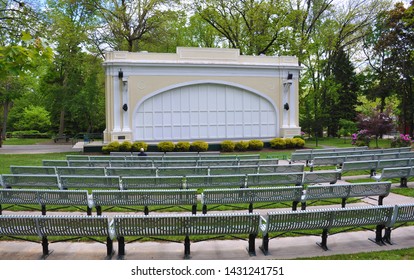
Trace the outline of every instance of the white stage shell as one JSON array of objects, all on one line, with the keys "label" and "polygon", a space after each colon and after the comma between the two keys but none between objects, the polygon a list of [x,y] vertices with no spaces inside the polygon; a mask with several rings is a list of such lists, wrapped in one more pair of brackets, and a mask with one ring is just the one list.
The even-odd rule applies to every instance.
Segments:
[{"label": "white stage shell", "polygon": [[136,108],[133,123],[133,134],[134,140],[147,141],[153,141],[161,139],[182,140],[195,140],[201,139],[210,141],[228,139],[250,139],[274,137],[278,135],[279,127],[278,127],[276,107],[267,98],[251,91],[234,86],[211,83],[202,83],[198,84],[183,86],[153,94],[143,100]]}]

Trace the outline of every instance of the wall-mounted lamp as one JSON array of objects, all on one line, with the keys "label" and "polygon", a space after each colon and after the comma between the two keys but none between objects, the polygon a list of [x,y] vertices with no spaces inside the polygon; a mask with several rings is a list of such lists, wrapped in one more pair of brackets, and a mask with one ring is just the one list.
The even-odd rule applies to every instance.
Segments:
[{"label": "wall-mounted lamp", "polygon": [[128,106],[129,105],[125,104],[122,106],[122,109],[126,112],[128,110]]},{"label": "wall-mounted lamp", "polygon": [[289,110],[289,104],[287,103],[284,104],[284,109],[287,110]]},{"label": "wall-mounted lamp", "polygon": [[118,78],[121,79],[123,78],[123,72],[121,68],[118,73]]}]

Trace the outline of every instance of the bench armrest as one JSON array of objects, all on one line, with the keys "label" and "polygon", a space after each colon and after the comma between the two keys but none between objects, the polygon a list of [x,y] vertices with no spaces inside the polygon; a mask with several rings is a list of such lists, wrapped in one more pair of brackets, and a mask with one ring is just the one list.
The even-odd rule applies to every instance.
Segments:
[{"label": "bench armrest", "polygon": [[262,233],[263,231],[263,234],[266,234],[267,232],[267,221],[266,217],[262,216],[260,216],[260,221],[259,228]]}]

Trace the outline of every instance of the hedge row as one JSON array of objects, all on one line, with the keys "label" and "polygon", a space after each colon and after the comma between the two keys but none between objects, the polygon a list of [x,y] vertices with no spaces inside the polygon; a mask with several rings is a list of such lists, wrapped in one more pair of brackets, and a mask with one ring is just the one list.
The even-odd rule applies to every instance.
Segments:
[{"label": "hedge row", "polygon": [[[157,150],[161,152],[171,152],[175,151],[180,152],[186,152],[191,151],[202,152],[207,151],[209,147],[208,143],[203,141],[187,142],[183,141],[175,143],[168,141],[158,143]],[[252,151],[258,151],[264,148],[264,141],[253,139],[255,140],[243,141],[239,141],[235,142],[230,140],[221,141],[220,147],[222,152],[245,151],[249,150]],[[117,141],[114,141],[103,147],[101,152],[109,154],[111,152],[138,152],[142,148],[146,151],[149,145],[144,142],[133,142],[125,141],[121,143]],[[271,148],[276,149],[303,148],[306,141],[299,137],[295,137],[293,138],[274,138],[269,143]]]},{"label": "hedge row", "polygon": [[[168,141],[164,141],[157,144],[157,150],[161,152],[171,152],[175,151],[180,152],[186,152],[190,151],[203,152],[208,150],[208,143],[203,141],[196,141],[191,143],[189,142],[181,142],[175,143]],[[144,142],[135,142],[125,141],[121,143],[116,141],[110,143],[102,148],[102,152],[108,154],[111,152],[138,152],[142,147],[146,151],[149,145]]]}]

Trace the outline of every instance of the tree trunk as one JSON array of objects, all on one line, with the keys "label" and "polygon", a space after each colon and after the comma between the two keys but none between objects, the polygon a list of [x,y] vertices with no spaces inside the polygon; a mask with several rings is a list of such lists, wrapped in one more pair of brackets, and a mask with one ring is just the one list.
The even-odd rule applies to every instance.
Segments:
[{"label": "tree trunk", "polygon": [[10,103],[9,101],[5,101],[3,104],[3,121],[1,134],[0,136],[2,140],[4,140],[6,139],[7,125],[7,121],[10,107]]},{"label": "tree trunk", "polygon": [[65,129],[65,110],[62,109],[60,115],[59,132],[59,136],[63,136]]}]

